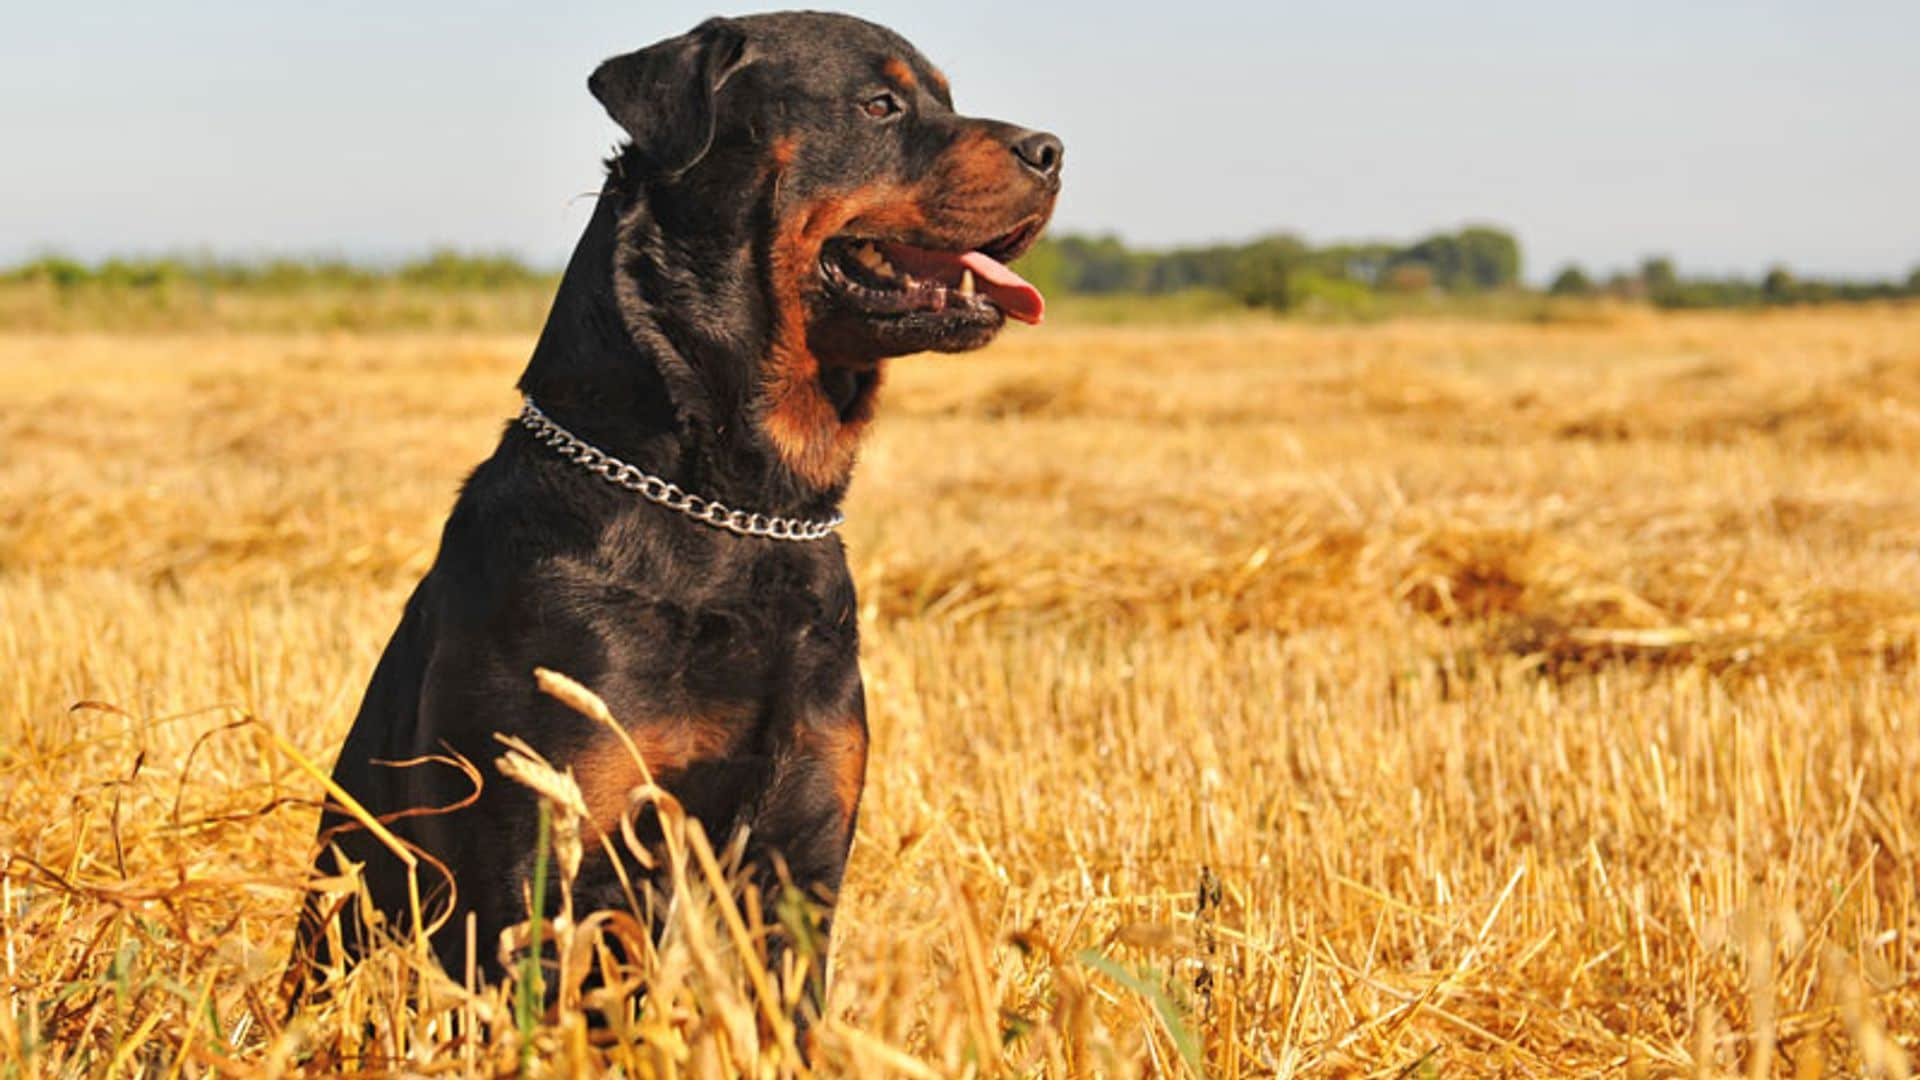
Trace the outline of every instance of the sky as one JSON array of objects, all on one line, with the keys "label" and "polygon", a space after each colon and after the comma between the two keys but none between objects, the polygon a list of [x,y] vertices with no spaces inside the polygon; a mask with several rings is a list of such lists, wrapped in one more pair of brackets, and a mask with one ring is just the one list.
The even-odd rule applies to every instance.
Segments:
[{"label": "sky", "polygon": [[[1116,233],[1131,243],[1164,247],[1290,231],[1312,240],[1405,239],[1472,221],[1515,230],[1536,281],[1570,260],[1603,272],[1666,253],[1687,273],[1754,273],[1779,262],[1807,275],[1902,276],[1920,264],[1920,9],[1915,0],[1569,2],[1112,3],[969,0],[953,4],[848,3],[845,8],[900,30],[951,77],[959,110],[1057,132],[1068,149],[1057,229]],[[742,12],[705,3],[277,2],[210,0],[183,5],[103,1],[25,6],[8,14],[0,56],[0,264],[55,250],[91,260],[112,254],[331,255],[385,262],[444,245],[561,265],[587,218],[603,155],[619,134],[583,85],[597,61],[685,30],[709,14]]]}]

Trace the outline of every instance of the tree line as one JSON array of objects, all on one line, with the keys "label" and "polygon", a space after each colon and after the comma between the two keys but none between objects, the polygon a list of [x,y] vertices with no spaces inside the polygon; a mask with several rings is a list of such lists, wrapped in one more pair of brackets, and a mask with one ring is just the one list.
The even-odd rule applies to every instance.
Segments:
[{"label": "tree line", "polygon": [[1616,273],[1598,282],[1577,265],[1565,266],[1553,279],[1547,290],[1550,295],[1574,297],[1601,297],[1650,302],[1665,309],[1721,308],[1865,301],[1920,297],[1920,267],[1916,267],[1904,280],[1829,280],[1799,277],[1784,266],[1774,266],[1758,279],[1733,276],[1681,276],[1670,257],[1648,257],[1635,271]]},{"label": "tree line", "polygon": [[1164,294],[1200,289],[1222,292],[1250,306],[1289,310],[1316,298],[1342,299],[1358,291],[1475,293],[1519,287],[1521,264],[1520,246],[1511,234],[1492,227],[1476,226],[1449,233],[1438,233],[1406,245],[1376,242],[1346,243],[1315,247],[1295,236],[1280,233],[1244,243],[1186,247],[1158,251],[1131,249],[1114,236],[1067,235],[1043,240],[1021,263],[1022,272],[1045,290],[1068,294]]},{"label": "tree line", "polygon": [[559,281],[559,273],[539,270],[508,254],[472,254],[440,249],[419,258],[384,267],[333,258],[279,258],[251,260],[184,257],[111,258],[92,264],[60,255],[41,256],[0,272],[0,280],[9,283],[43,283],[62,291],[89,288],[160,290],[176,287],[294,293],[319,289],[367,289],[392,284],[447,290],[482,291],[521,286],[545,285]]},{"label": "tree line", "polygon": [[[1045,290],[1069,294],[1161,294],[1203,289],[1224,293],[1247,305],[1286,311],[1321,302],[1335,304],[1373,296],[1455,296],[1524,291],[1521,247],[1510,231],[1478,224],[1450,232],[1438,232],[1404,244],[1376,242],[1314,246],[1293,235],[1279,234],[1244,243],[1145,250],[1130,248],[1114,236],[1067,235],[1043,240],[1022,262],[1022,271]],[[1665,308],[1739,307],[1920,297],[1920,266],[1902,280],[1829,280],[1799,277],[1784,267],[1774,267],[1759,278],[1683,276],[1669,257],[1650,257],[1636,269],[1597,280],[1576,264],[1561,268],[1545,291],[1554,296],[1647,302]]]},{"label": "tree line", "polygon": [[[1490,225],[1473,225],[1404,242],[1356,242],[1315,246],[1292,234],[1274,234],[1242,243],[1151,249],[1132,248],[1113,235],[1068,234],[1045,238],[1019,262],[1022,273],[1051,295],[1117,296],[1203,293],[1227,297],[1245,306],[1285,312],[1306,309],[1366,310],[1379,301],[1400,297],[1438,298],[1526,294],[1521,246],[1510,232]],[[512,255],[472,254],[441,250],[419,259],[382,267],[335,259],[226,260],[207,258],[117,258],[91,264],[58,256],[40,257],[0,272],[0,282],[45,284],[62,291],[90,288],[238,290],[290,293],[316,289],[365,290],[391,285],[466,291],[552,287],[559,274],[530,266]],[[1920,267],[1901,280],[1829,280],[1799,276],[1780,266],[1757,278],[1682,275],[1668,257],[1651,257],[1634,270],[1597,278],[1575,264],[1559,270],[1544,292],[1552,296],[1644,302],[1667,308],[1746,307],[1920,297]]]}]

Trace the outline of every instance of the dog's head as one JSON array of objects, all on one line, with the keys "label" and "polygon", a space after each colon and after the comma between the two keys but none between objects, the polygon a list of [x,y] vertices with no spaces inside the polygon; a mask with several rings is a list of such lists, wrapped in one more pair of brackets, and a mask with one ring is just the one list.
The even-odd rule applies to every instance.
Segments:
[{"label": "dog's head", "polygon": [[1058,138],[1010,124],[957,114],[944,75],[896,33],[852,17],[812,12],[709,20],[686,34],[604,62],[589,80],[590,89],[631,138],[619,166],[639,176],[670,253],[708,276],[763,277],[722,290],[724,301],[763,306],[768,356],[779,365],[860,371],[890,357],[924,351],[957,352],[991,341],[1008,317],[1038,323],[1043,303],[1039,292],[1005,265],[1031,246],[1053,212],[1064,154]]}]

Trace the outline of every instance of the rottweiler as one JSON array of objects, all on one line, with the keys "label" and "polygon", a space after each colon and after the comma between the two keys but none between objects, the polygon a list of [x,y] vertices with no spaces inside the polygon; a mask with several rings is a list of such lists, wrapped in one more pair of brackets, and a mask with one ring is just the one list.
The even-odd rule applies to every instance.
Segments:
[{"label": "rottweiler", "polygon": [[[619,737],[540,692],[532,673],[543,666],[572,676],[604,698],[656,778],[716,840],[744,836],[741,865],[753,888],[798,887],[829,910],[849,855],[866,767],[868,740],[853,584],[835,525],[888,359],[912,353],[969,351],[990,342],[1009,319],[1040,322],[1042,296],[1007,265],[1042,233],[1060,192],[1063,146],[1054,135],[956,113],[944,74],[894,31],[842,14],[784,13],[707,20],[689,32],[601,63],[587,87],[625,132],[519,385],[527,406],[460,490],[436,555],[377,665],[332,774],[341,787],[423,857],[417,887],[439,961],[454,974],[466,970],[470,912],[481,978],[500,978],[499,933],[527,919],[538,826],[536,795],[496,774],[483,781],[427,759],[466,759],[490,774],[500,734],[516,736],[577,777],[594,829],[617,835],[641,775]],[[385,845],[333,804],[322,813],[320,871],[357,862],[388,931],[407,934],[412,907],[406,870]],[[573,894],[577,910],[628,906],[612,858],[593,842]],[[295,959],[327,959],[327,910],[315,894],[303,917]],[[351,905],[340,914],[348,964],[373,940]],[[617,868],[646,883],[638,862]]]}]

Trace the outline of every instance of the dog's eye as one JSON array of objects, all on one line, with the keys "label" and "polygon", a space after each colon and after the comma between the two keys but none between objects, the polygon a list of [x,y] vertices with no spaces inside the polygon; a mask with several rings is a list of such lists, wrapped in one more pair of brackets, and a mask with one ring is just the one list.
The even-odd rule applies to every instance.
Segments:
[{"label": "dog's eye", "polygon": [[863,113],[870,119],[879,120],[889,119],[904,111],[902,105],[896,96],[891,93],[883,93],[866,100],[860,106]]}]

